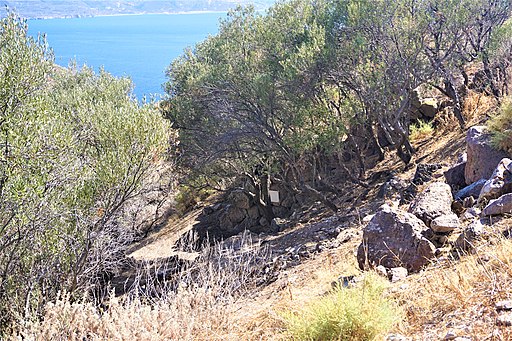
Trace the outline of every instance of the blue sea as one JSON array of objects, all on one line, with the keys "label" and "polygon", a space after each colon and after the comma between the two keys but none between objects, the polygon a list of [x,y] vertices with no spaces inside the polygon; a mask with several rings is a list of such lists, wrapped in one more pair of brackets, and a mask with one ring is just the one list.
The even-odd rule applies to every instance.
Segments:
[{"label": "blue sea", "polygon": [[68,66],[71,60],[75,60],[79,66],[85,64],[99,70],[100,66],[115,76],[127,76],[131,78],[135,86],[134,93],[139,99],[145,96],[160,95],[164,92],[162,86],[166,80],[165,71],[174,59],[182,54],[185,48],[192,47],[197,43],[218,32],[219,20],[226,17],[226,13],[201,13],[199,14],[163,14],[95,17],[91,18],[80,18],[29,20],[29,34],[36,36],[40,33],[46,33],[48,42],[54,51],[56,63],[63,66]]}]

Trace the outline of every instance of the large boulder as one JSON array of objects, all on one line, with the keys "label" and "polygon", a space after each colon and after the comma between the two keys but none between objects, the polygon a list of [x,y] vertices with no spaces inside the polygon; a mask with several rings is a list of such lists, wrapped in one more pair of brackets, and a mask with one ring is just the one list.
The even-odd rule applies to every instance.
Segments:
[{"label": "large boulder", "polygon": [[366,227],[363,232],[363,240],[358,249],[357,257],[360,268],[364,269],[367,265],[374,266],[382,265],[387,268],[404,267],[411,272],[417,272],[433,258],[435,253],[435,246],[423,236],[429,229],[422,221],[412,214],[393,209],[387,205],[383,205]]},{"label": "large boulder", "polygon": [[229,203],[230,203],[234,206],[241,209],[250,209],[252,205],[251,199],[244,191],[240,190],[233,190],[229,195],[228,199]]},{"label": "large boulder", "polygon": [[481,190],[479,194],[478,202],[482,202],[485,200],[495,199],[504,194],[512,192],[512,161],[508,158],[503,158],[499,163],[493,173],[491,177],[484,185]]},{"label": "large boulder", "polygon": [[491,137],[490,135],[484,126],[474,126],[469,129],[466,136],[467,150],[467,161],[465,169],[465,176],[466,184],[469,185],[482,178],[489,179],[499,162],[504,158],[508,157],[507,153],[493,148],[491,144]]},{"label": "large boulder", "polygon": [[451,214],[451,206],[453,199],[450,186],[448,184],[441,182],[434,182],[427,187],[423,192],[419,194],[409,208],[409,212],[413,214],[424,222],[428,226],[430,226],[432,220],[440,216]]},{"label": "large boulder", "polygon": [[512,213],[512,194],[510,193],[502,196],[495,200],[491,200],[487,206],[483,209],[483,215],[488,216],[505,214],[506,213]]}]

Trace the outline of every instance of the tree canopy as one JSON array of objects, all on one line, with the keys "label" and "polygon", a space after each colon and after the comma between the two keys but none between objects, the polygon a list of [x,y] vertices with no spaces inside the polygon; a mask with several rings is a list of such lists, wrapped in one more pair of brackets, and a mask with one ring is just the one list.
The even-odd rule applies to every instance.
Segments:
[{"label": "tree canopy", "polygon": [[[165,115],[179,131],[182,165],[211,182],[228,179],[262,168],[277,181],[282,180],[294,185],[295,190],[334,188],[324,181],[335,169],[350,181],[363,185],[365,169],[372,166],[371,160],[382,159],[384,146],[394,149],[405,163],[410,162],[414,149],[409,141],[411,94],[421,84],[441,91],[451,102],[452,111],[462,127],[465,123],[461,111],[468,76],[465,69],[470,63],[481,62],[495,96],[501,97],[495,67],[508,58],[491,53],[496,35],[510,15],[510,1],[448,0],[294,0],[279,2],[264,15],[249,7],[235,9],[221,24],[219,33],[190,49],[168,68],[167,97],[163,110]],[[466,80],[462,85],[456,80],[460,77]]]}]

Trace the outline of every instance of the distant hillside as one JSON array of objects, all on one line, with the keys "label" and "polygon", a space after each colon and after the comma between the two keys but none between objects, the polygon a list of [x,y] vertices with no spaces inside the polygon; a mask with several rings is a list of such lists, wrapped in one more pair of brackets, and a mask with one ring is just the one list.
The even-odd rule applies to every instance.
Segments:
[{"label": "distant hillside", "polygon": [[65,1],[58,0],[54,1],[40,0],[33,0],[29,1],[0,1],[1,9],[0,16],[5,17],[8,8],[15,11],[24,18],[47,18],[70,17],[80,17],[104,15],[133,14],[156,13],[172,13],[202,11],[224,11],[239,5],[254,4],[256,8],[261,9],[267,8],[275,2],[275,0],[171,0],[167,1],[155,0],[133,0],[129,1],[125,0],[119,1],[87,0]]}]

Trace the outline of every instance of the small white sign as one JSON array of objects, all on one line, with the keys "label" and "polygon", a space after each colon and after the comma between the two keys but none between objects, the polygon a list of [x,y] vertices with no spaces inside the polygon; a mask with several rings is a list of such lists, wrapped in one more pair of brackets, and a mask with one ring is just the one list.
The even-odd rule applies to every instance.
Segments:
[{"label": "small white sign", "polygon": [[278,203],[280,202],[279,195],[279,191],[269,190],[269,194],[271,202],[274,203]]}]

